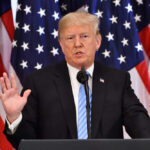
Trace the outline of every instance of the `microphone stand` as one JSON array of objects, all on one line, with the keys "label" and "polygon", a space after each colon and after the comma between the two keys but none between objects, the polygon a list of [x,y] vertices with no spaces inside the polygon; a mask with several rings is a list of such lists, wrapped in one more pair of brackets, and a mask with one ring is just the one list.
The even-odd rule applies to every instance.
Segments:
[{"label": "microphone stand", "polygon": [[86,97],[86,107],[87,121],[87,127],[88,135],[88,139],[91,139],[91,133],[90,120],[90,109],[89,96],[89,92],[88,81],[86,81],[84,85],[85,89]]}]

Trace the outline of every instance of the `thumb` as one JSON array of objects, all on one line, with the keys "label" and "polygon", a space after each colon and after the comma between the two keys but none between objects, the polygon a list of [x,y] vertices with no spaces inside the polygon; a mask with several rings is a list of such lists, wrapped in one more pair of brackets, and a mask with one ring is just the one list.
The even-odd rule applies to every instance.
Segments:
[{"label": "thumb", "polygon": [[24,98],[27,99],[31,92],[31,90],[29,89],[25,91],[23,95]]}]

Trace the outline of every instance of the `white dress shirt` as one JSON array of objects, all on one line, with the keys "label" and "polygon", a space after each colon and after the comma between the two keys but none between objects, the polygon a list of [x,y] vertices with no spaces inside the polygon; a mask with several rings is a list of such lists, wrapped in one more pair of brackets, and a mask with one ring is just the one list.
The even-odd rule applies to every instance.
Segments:
[{"label": "white dress shirt", "polygon": [[[70,79],[72,88],[73,95],[75,104],[76,112],[76,121],[78,125],[78,99],[80,84],[77,79],[76,76],[77,78],[77,74],[80,70],[77,69],[68,64],[67,64],[69,72]],[[92,81],[94,66],[94,64],[92,64],[86,71],[90,74],[88,82],[89,87],[92,93]]]},{"label": "white dress shirt", "polygon": [[[77,79],[76,76],[77,78],[77,74],[80,70],[77,69],[73,67],[67,63],[67,65],[69,72],[70,79],[71,83],[72,89],[74,100],[76,111],[76,122],[78,125],[78,96],[79,92],[80,84]],[[14,134],[22,119],[22,114],[20,114],[20,115],[11,125],[7,119],[6,117],[6,119],[8,126],[9,132],[10,134]],[[90,74],[88,82],[89,87],[92,93],[92,82],[93,74],[94,66],[94,62],[86,71]]]}]

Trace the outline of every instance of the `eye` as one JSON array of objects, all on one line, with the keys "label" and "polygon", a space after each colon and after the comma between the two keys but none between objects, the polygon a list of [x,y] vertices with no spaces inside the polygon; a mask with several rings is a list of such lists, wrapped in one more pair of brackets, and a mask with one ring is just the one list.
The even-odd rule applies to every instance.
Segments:
[{"label": "eye", "polygon": [[68,36],[67,38],[66,36],[66,40],[71,41],[75,38],[72,36]]},{"label": "eye", "polygon": [[86,39],[90,36],[88,34],[84,34],[82,35],[81,36],[82,39]]}]

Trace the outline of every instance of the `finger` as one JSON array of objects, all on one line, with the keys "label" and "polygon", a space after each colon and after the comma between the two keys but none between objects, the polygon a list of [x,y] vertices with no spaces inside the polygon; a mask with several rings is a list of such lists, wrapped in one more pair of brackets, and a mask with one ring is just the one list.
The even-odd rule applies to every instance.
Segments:
[{"label": "finger", "polygon": [[31,90],[29,89],[25,91],[23,95],[24,98],[27,99],[31,92]]},{"label": "finger", "polygon": [[2,78],[1,76],[0,81],[2,93],[5,93],[6,89],[6,85],[5,84],[3,76]]},{"label": "finger", "polygon": [[3,106],[3,100],[4,102],[3,96],[2,92],[1,94],[0,92],[0,100]]},{"label": "finger", "polygon": [[4,72],[3,75],[5,83],[7,89],[10,89],[11,88],[11,84],[9,79],[7,75],[8,74]]},{"label": "finger", "polygon": [[0,92],[0,100],[2,100],[2,94]]},{"label": "finger", "polygon": [[17,88],[17,86],[15,78],[13,74],[11,73],[10,75],[12,88],[18,89]]}]

